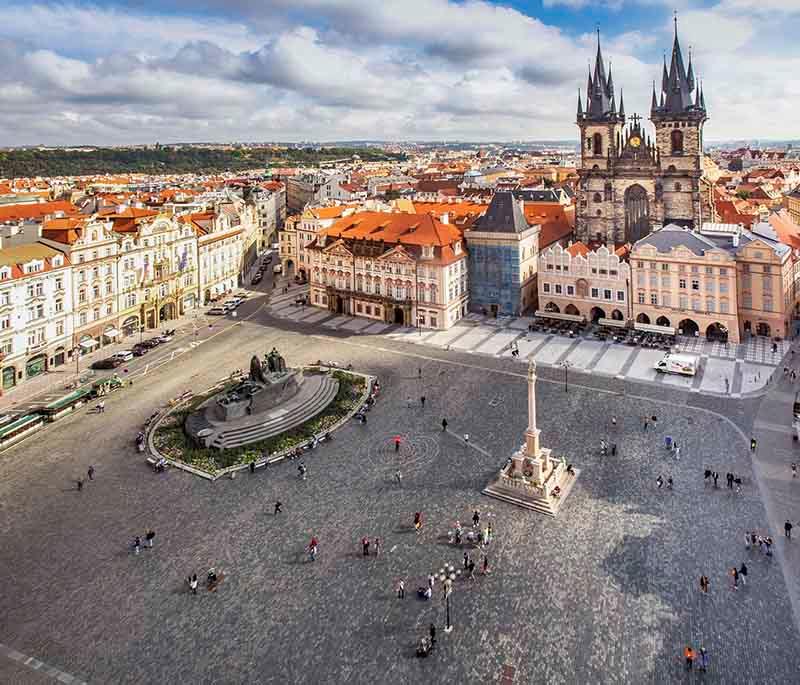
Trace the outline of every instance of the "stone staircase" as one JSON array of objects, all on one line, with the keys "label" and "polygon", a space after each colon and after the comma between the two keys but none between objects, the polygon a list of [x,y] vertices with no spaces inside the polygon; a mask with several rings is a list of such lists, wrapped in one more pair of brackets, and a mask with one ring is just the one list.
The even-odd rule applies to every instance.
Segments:
[{"label": "stone staircase", "polygon": [[219,449],[230,449],[268,438],[279,433],[289,430],[305,422],[321,412],[331,403],[338,393],[339,381],[326,374],[307,376],[296,395],[288,402],[268,414],[266,420],[253,424],[253,417],[248,417],[226,424],[216,424],[222,429],[212,437],[208,446]]},{"label": "stone staircase", "polygon": [[580,469],[575,469],[575,476],[566,476],[560,481],[561,496],[557,498],[538,496],[531,496],[531,488],[518,488],[520,497],[515,491],[517,488],[508,487],[495,481],[483,489],[481,493],[517,506],[555,517],[559,509],[570,493],[580,473]]}]

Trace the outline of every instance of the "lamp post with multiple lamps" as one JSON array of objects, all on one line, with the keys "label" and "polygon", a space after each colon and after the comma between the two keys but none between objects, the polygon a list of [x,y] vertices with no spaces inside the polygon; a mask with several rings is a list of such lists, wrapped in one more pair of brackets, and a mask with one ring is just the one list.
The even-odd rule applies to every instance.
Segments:
[{"label": "lamp post with multiple lamps", "polygon": [[564,388],[565,392],[568,392],[568,369],[574,365],[567,360],[561,362],[560,366],[564,367],[565,373]]},{"label": "lamp post with multiple lamps", "polygon": [[453,583],[456,578],[456,572],[453,565],[445,565],[443,568],[439,569],[439,580],[443,583],[446,608],[446,624],[444,630],[446,633],[450,633],[454,629],[451,623],[450,600],[450,596],[452,592]]}]

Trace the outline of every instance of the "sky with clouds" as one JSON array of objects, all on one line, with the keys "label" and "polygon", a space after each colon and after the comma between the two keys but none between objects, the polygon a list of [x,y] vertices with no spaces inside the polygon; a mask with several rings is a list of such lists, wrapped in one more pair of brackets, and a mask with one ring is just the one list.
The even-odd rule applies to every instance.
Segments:
[{"label": "sky with clouds", "polygon": [[696,73],[703,82],[709,115],[706,140],[799,137],[794,107],[800,100],[800,46],[794,38],[800,28],[800,0],[422,0],[116,0],[101,3],[6,0],[0,6],[0,145],[117,144],[189,141],[414,140],[562,140],[578,138],[574,121],[578,87],[585,88],[587,62],[595,53],[595,26],[600,26],[604,56],[612,61],[615,85],[624,89],[626,111],[647,114],[653,79],[659,79],[664,51],[672,49],[673,9],[678,9],[680,38],[686,54],[692,48]]}]

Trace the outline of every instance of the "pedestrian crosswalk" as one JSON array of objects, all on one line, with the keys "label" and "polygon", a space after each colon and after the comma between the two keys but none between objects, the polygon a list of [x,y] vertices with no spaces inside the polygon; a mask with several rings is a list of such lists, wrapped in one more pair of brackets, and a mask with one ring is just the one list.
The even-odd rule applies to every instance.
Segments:
[{"label": "pedestrian crosswalk", "polygon": [[695,338],[680,338],[675,351],[695,353],[701,358],[698,374],[692,377],[657,374],[653,366],[664,356],[664,351],[627,346],[583,337],[573,338],[529,330],[530,317],[511,318],[500,321],[472,313],[447,330],[431,330],[400,326],[364,318],[335,313],[325,309],[294,304],[300,295],[305,294],[303,288],[290,288],[289,292],[274,296],[270,304],[270,312],[275,316],[303,323],[319,325],[326,330],[346,331],[365,336],[383,336],[391,340],[433,347],[440,349],[514,359],[522,363],[532,359],[543,366],[560,367],[594,375],[650,382],[707,394],[740,396],[766,387],[775,368],[790,348],[786,341],[779,342],[774,353],[771,340],[753,339],[741,345],[712,342]]}]

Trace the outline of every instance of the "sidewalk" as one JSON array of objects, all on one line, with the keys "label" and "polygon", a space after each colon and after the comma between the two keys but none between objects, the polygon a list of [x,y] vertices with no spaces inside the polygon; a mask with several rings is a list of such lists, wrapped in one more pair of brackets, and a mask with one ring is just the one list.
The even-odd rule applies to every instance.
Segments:
[{"label": "sidewalk", "polygon": [[[755,420],[753,433],[758,442],[757,450],[752,457],[753,469],[765,506],[772,534],[776,542],[776,551],[781,564],[793,609],[796,623],[800,628],[800,477],[793,479],[790,468],[792,462],[800,464],[800,443],[793,441],[792,419],[794,398],[798,388],[780,373],[770,387],[760,406]],[[793,523],[795,535],[791,541],[784,537],[784,522],[788,519]],[[800,363],[786,359],[784,363],[800,373]],[[743,530],[747,528],[746,522],[742,522]]]},{"label": "sidewalk", "polygon": [[135,343],[157,336],[164,330],[176,329],[176,337],[164,347],[159,346],[141,357],[135,358],[117,369],[128,368],[133,372],[146,365],[162,352],[172,351],[184,346],[200,342],[223,329],[236,324],[240,319],[256,309],[253,305],[247,305],[265,293],[257,291],[250,291],[250,298],[241,306],[237,317],[205,317],[205,308],[193,310],[188,314],[180,318],[164,322],[160,328],[149,330],[140,335],[127,336],[123,341],[108,345],[80,357],[79,370],[76,374],[76,363],[74,358],[56,369],[44,373],[19,385],[0,396],[0,413],[13,411],[18,407],[29,404],[38,397],[45,395],[66,394],[70,391],[66,387],[82,378],[92,381],[104,376],[113,374],[114,370],[94,372],[89,368],[93,362],[110,356],[119,351],[132,348]]}]

